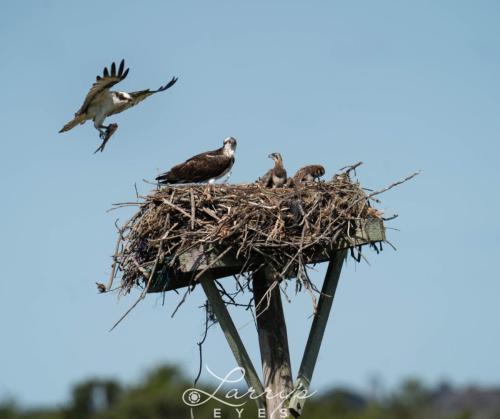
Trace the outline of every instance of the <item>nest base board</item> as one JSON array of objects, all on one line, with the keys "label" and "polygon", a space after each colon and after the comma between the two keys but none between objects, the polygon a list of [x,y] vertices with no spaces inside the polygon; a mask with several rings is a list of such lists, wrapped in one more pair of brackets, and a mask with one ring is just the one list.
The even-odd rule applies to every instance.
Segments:
[{"label": "nest base board", "polygon": [[[249,272],[259,267],[265,260],[256,260],[251,264],[243,265],[243,258],[238,259],[235,254],[230,251],[223,255],[219,251],[215,250],[208,252],[201,246],[179,256],[179,269],[174,271],[167,269],[159,269],[148,290],[149,293],[165,292],[189,286],[199,282],[200,276],[205,275],[213,280]],[[306,265],[311,265],[328,261],[332,259],[335,252],[346,249],[385,241],[385,228],[382,220],[375,218],[355,220],[356,227],[355,233],[350,240],[342,240],[338,242],[336,248],[328,250],[327,249],[305,261]],[[287,272],[285,277],[292,278],[296,276],[296,272]]]}]

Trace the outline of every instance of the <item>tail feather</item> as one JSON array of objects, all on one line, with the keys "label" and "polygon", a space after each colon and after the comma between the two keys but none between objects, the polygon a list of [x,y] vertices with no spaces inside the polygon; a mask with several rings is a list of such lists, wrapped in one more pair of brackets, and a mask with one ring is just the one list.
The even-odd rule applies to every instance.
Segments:
[{"label": "tail feather", "polygon": [[161,184],[170,183],[171,177],[171,173],[170,172],[166,172],[156,177],[156,180]]},{"label": "tail feather", "polygon": [[187,183],[181,179],[176,178],[174,175],[171,171],[161,174],[156,177],[156,181],[160,184],[170,184]]},{"label": "tail feather", "polygon": [[63,126],[63,128],[58,132],[60,133],[71,130],[73,128],[77,125],[79,124],[83,124],[86,120],[85,116],[83,115],[75,115],[75,117],[73,119]]}]

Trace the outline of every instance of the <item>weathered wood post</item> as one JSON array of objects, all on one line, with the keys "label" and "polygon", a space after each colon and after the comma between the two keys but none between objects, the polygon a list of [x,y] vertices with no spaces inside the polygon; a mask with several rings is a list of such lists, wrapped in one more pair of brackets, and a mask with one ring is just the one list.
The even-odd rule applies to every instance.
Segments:
[{"label": "weathered wood post", "polygon": [[[219,323],[237,363],[245,372],[245,379],[249,388],[253,388],[258,394],[264,394],[264,389],[258,376],[251,360],[232,320],[225,304],[210,274],[208,274],[201,280],[201,284],[214,313]],[[265,402],[264,398],[255,398],[259,410],[265,408]]]},{"label": "weathered wood post", "polygon": [[289,403],[289,408],[294,416],[300,416],[306,400],[322,341],[334,299],[343,263],[347,253],[346,248],[335,253],[333,258],[329,263],[325,277],[316,313],[312,324],[300,367],[295,386],[295,391]]},{"label": "weathered wood post", "polygon": [[[266,401],[266,410],[268,419],[288,417],[287,396],[293,391],[293,384],[286,326],[280,292],[280,288],[275,274],[268,269],[263,268],[253,273],[253,292],[256,309],[257,325],[263,373],[263,384],[267,392]],[[283,411],[287,411],[287,415],[285,417]]]}]

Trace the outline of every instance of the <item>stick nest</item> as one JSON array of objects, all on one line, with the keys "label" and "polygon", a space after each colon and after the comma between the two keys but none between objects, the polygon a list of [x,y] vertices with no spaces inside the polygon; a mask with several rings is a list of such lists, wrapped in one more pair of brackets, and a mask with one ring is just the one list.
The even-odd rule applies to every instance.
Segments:
[{"label": "stick nest", "polygon": [[148,289],[154,274],[165,268],[173,273],[179,268],[179,256],[201,245],[207,250],[216,249],[220,253],[233,252],[246,268],[257,260],[262,264],[271,265],[274,270],[284,276],[286,272],[305,272],[304,266],[311,257],[329,253],[336,248],[340,240],[350,243],[355,220],[381,216],[370,205],[371,197],[345,172],[326,182],[316,182],[275,189],[267,189],[257,184],[169,186],[152,192],[133,205],[138,205],[138,212],[119,229],[119,238],[114,259],[112,276],[119,274],[121,278],[121,292],[127,292],[136,285]]}]

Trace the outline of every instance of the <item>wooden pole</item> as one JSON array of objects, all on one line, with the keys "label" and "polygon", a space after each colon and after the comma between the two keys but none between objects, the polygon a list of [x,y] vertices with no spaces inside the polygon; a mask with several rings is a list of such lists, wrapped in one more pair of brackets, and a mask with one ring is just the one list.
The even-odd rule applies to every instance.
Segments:
[{"label": "wooden pole", "polygon": [[324,334],[334,298],[342,267],[347,251],[348,250],[341,250],[336,252],[333,258],[329,263],[317,309],[311,328],[294,389],[294,395],[290,398],[289,409],[294,416],[300,416],[305,402],[318,356]]},{"label": "wooden pole", "polygon": [[[263,386],[257,374],[250,357],[247,352],[244,345],[232,320],[225,304],[212,278],[205,276],[201,281],[202,286],[219,324],[225,335],[227,341],[238,365],[245,370],[245,379],[249,387],[254,389],[257,394],[263,394],[264,390]],[[259,409],[265,409],[265,401],[260,397],[255,399]]]},{"label": "wooden pole", "polygon": [[[257,324],[264,382],[264,386],[267,392],[266,399],[266,410],[268,419],[274,419],[288,417],[287,397],[293,390],[293,384],[286,326],[281,299],[279,285],[276,281],[275,275],[266,269],[261,269],[253,274],[253,291],[256,307]],[[269,290],[274,285],[273,290]]]}]

